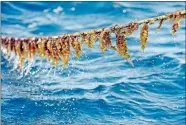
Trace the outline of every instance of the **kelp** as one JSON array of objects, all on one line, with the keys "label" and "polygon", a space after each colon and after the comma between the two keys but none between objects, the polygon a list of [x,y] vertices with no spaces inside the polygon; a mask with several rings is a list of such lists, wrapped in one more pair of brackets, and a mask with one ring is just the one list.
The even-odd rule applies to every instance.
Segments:
[{"label": "kelp", "polygon": [[62,47],[61,52],[61,56],[63,63],[63,67],[66,68],[66,66],[68,63],[70,55],[70,37],[65,35],[65,36],[62,37],[60,42],[61,44],[61,49]]},{"label": "kelp", "polygon": [[92,48],[98,37],[98,35],[93,31],[89,31],[91,32],[87,32],[87,34],[84,34],[83,32],[82,37],[82,43],[84,43],[90,48]]},{"label": "kelp", "polygon": [[159,26],[158,25],[157,30],[160,30],[163,24],[164,20],[163,18],[161,21],[160,19]]},{"label": "kelp", "polygon": [[16,53],[18,56],[18,64],[21,71],[22,71],[23,66],[24,64],[25,58],[24,54],[24,50],[22,46],[23,46],[23,42],[25,42],[21,39],[17,39],[15,42],[15,45]]},{"label": "kelp", "polygon": [[43,38],[39,38],[36,43],[37,47],[37,49],[36,49],[40,58],[42,59],[45,55],[45,49],[46,51],[45,47],[45,43],[47,40]]},{"label": "kelp", "polygon": [[[29,47],[28,51],[29,49],[28,54],[28,59],[31,63],[32,62],[34,57],[35,57],[36,53],[36,42],[34,38],[32,39],[30,39],[28,45],[29,43]],[[23,50],[25,50],[24,48]]]},{"label": "kelp", "polygon": [[140,34],[141,48],[143,52],[145,48],[146,48],[148,36],[148,28],[149,30],[148,26],[149,28],[148,24],[145,23],[142,28]]},{"label": "kelp", "polygon": [[120,32],[117,32],[116,35],[116,44],[117,48],[116,49],[120,55],[126,59],[131,65],[133,67],[134,67],[133,62],[132,64],[131,58],[128,52],[127,44],[126,39],[123,33],[122,35]]},{"label": "kelp", "polygon": [[100,49],[103,54],[106,50],[108,48],[111,46],[111,39],[110,32],[106,30],[103,30],[100,35]]},{"label": "kelp", "polygon": [[175,15],[173,18],[172,31],[172,35],[174,35],[176,33],[180,26],[180,24],[182,17],[181,15]]},{"label": "kelp", "polygon": [[139,24],[135,22],[130,22],[132,23],[129,23],[128,27],[122,32],[126,35],[124,36],[127,37],[129,36],[134,32],[138,30]]},{"label": "kelp", "polygon": [[56,45],[57,41],[56,37],[55,39],[52,40],[51,45],[51,50],[52,60],[52,64],[56,66],[58,65],[59,61],[60,57],[59,59],[59,54],[57,53],[59,53]]},{"label": "kelp", "polygon": [[[21,71],[23,67],[26,59],[30,62],[34,62],[33,61],[37,53],[41,59],[45,58],[53,64],[51,65],[57,66],[61,59],[64,69],[68,63],[70,57],[71,51],[71,47],[73,48],[77,59],[79,59],[82,53],[82,43],[85,43],[91,49],[99,38],[99,47],[102,53],[109,49],[115,50],[120,55],[124,58],[133,66],[134,66],[128,51],[127,38],[135,32],[137,31],[140,25],[143,25],[140,32],[140,37],[139,39],[141,43],[141,48],[143,52],[147,45],[147,43],[149,28],[152,25],[157,21],[159,21],[159,26],[157,27],[158,31],[163,25],[166,20],[172,20],[172,34],[174,35],[178,30],[180,26],[181,19],[186,17],[186,10],[182,10],[171,13],[153,18],[143,20],[129,23],[124,25],[115,25],[111,27],[108,27],[101,29],[71,34],[65,34],[60,36],[46,37],[41,37],[17,38],[5,37],[1,37],[1,49],[5,50],[6,54],[9,55],[13,52],[18,58],[18,64]],[[111,36],[112,33],[114,33],[116,37],[116,46],[112,45],[112,41]]]},{"label": "kelp", "polygon": [[81,44],[78,40],[78,37],[74,36],[71,36],[71,44],[75,51],[76,57],[78,60],[80,57],[82,52],[81,48]]}]

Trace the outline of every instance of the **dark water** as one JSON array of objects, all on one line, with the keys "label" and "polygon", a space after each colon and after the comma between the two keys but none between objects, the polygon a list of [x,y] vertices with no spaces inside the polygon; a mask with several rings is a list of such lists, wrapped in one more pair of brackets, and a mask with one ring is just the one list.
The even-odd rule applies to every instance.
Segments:
[{"label": "dark water", "polygon": [[[130,125],[137,124],[150,124],[183,125],[185,122],[185,62],[185,18],[181,23],[181,27],[174,37],[171,34],[171,23],[166,21],[159,33],[156,33],[157,22],[150,27],[148,43],[144,55],[141,55],[139,37],[139,31],[135,33],[127,39],[129,51],[132,57],[135,68],[133,68],[121,57],[115,52],[111,50],[106,51],[104,55],[100,53],[98,41],[93,49],[88,49],[83,45],[83,54],[78,62],[75,58],[73,53],[67,69],[63,69],[61,65],[55,69],[48,62],[37,59],[28,73],[22,76],[17,70],[12,70],[15,62],[10,61],[10,63],[2,56],[1,62],[2,74],[2,125],[42,125],[65,124],[126,124]],[[59,35],[61,34],[100,28],[117,24],[124,24],[134,20],[139,20],[164,14],[185,8],[185,2],[1,2],[2,20],[2,34],[8,36],[20,37],[33,36]]]}]

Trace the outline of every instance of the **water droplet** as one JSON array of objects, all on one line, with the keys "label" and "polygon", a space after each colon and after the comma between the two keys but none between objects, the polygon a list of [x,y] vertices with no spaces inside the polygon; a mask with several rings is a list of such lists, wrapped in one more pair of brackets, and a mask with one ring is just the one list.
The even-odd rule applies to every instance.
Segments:
[{"label": "water droplet", "polygon": [[126,13],[127,12],[124,8],[123,11],[123,13]]},{"label": "water droplet", "polygon": [[69,10],[74,11],[77,9],[74,7],[73,7]]}]

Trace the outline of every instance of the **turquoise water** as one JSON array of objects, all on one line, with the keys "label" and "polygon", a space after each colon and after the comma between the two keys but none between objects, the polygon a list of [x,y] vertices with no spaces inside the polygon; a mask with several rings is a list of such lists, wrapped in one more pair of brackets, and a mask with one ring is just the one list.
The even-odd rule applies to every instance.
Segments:
[{"label": "turquoise water", "polygon": [[[139,31],[135,33],[128,38],[128,46],[135,68],[132,68],[125,60],[112,50],[106,51],[104,55],[100,53],[98,41],[92,49],[88,49],[85,44],[83,47],[83,53],[80,60],[76,60],[74,53],[72,52],[70,61],[67,69],[63,69],[61,64],[56,68],[52,67],[46,60],[40,61],[38,57],[35,62],[28,71],[26,66],[23,75],[16,70],[13,71],[14,61],[8,62],[2,54],[1,58],[2,78],[2,125],[27,125],[90,124],[125,124],[130,125],[137,124],[160,125],[158,124],[175,125],[183,125],[185,122],[185,62],[185,18],[181,23],[181,27],[173,38],[171,34],[171,23],[166,21],[160,31],[156,33],[156,29],[158,22],[150,26],[148,44],[143,56],[140,50]],[[139,20],[164,14],[185,8],[185,2],[1,2],[2,22],[2,34],[5,36],[12,36],[17,37],[57,35],[74,32],[100,28],[117,24],[124,24],[134,20]],[[115,42],[113,36],[113,43]]]}]

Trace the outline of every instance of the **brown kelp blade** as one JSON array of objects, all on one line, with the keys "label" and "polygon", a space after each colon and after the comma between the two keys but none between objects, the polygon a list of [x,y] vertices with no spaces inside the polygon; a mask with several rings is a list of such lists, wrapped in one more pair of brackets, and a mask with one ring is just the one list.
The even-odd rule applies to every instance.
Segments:
[{"label": "brown kelp blade", "polygon": [[39,38],[36,43],[37,45],[37,51],[40,58],[43,59],[44,55],[45,57],[45,52],[46,48],[45,45],[46,39],[43,38]]},{"label": "brown kelp blade", "polygon": [[164,19],[160,20],[159,25],[157,28],[157,30],[160,30],[163,24],[164,20],[162,20]]},{"label": "brown kelp blade", "polygon": [[68,36],[64,36],[64,38],[61,42],[62,49],[61,54],[63,63],[63,67],[66,68],[66,66],[68,63],[70,55],[70,37]]},{"label": "brown kelp blade", "polygon": [[23,51],[24,51],[22,45],[23,47],[23,40],[22,39],[18,39],[15,44],[16,51],[18,56],[18,63],[20,70],[21,71],[22,71],[25,59],[25,57]]},{"label": "brown kelp blade", "polygon": [[72,35],[71,40],[71,44],[75,51],[76,57],[78,60],[80,57],[82,52],[81,47],[81,43],[79,42],[77,37],[73,37]]},{"label": "brown kelp blade", "polygon": [[140,34],[141,48],[143,52],[145,48],[146,48],[148,36],[148,24],[145,23],[142,28]]},{"label": "brown kelp blade", "polygon": [[100,49],[103,54],[106,50],[108,48],[111,46],[111,39],[110,32],[106,31],[108,30],[103,30],[100,35]]},{"label": "brown kelp blade", "polygon": [[93,31],[89,31],[91,32],[86,32],[86,34],[83,33],[81,36],[82,36],[82,41],[81,39],[82,43],[84,43],[90,48],[92,48],[98,37],[96,33]]},{"label": "brown kelp blade", "polygon": [[28,59],[31,63],[32,62],[35,56],[36,52],[36,43],[35,39],[31,39],[33,38],[30,39],[28,44],[29,44],[28,55]]},{"label": "brown kelp blade", "polygon": [[133,68],[134,66],[134,64],[132,63],[130,55],[129,56],[127,45],[126,40],[124,36],[124,34],[118,33],[116,33],[116,41],[117,49],[118,53],[128,61]]},{"label": "brown kelp blade", "polygon": [[134,32],[138,30],[139,24],[135,22],[130,22],[132,23],[129,23],[128,27],[125,29],[124,30],[125,37],[128,37],[129,36]]},{"label": "brown kelp blade", "polygon": [[180,21],[181,23],[182,16],[178,15],[175,15],[174,20],[173,18],[172,31],[172,35],[174,35],[176,33],[180,26]]},{"label": "brown kelp blade", "polygon": [[52,63],[56,68],[58,66],[60,57],[59,56],[59,52],[57,46],[56,42],[57,44],[58,41],[57,40],[59,39],[55,38],[53,40],[52,38],[51,48],[52,46],[51,53],[52,59]]}]

